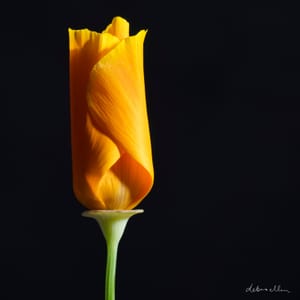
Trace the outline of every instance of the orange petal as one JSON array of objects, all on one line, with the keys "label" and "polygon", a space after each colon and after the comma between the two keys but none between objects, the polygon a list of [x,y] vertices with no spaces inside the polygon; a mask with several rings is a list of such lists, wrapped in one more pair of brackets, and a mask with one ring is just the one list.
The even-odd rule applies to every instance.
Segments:
[{"label": "orange petal", "polygon": [[72,157],[73,183],[73,188],[76,196],[79,201],[88,208],[100,209],[104,208],[104,204],[97,198],[95,190],[95,177],[99,182],[99,173],[104,166],[97,167],[97,163],[93,159],[99,155],[99,147],[94,146],[96,139],[102,146],[103,151],[107,151],[113,146],[116,150],[109,150],[111,156],[111,160],[116,160],[118,149],[106,137],[100,136],[100,132],[93,130],[93,126],[88,116],[88,112],[86,95],[88,79],[91,71],[93,67],[98,61],[102,57],[119,43],[119,39],[111,34],[107,33],[100,34],[86,29],[80,30],[75,30],[69,29],[70,65],[70,77],[71,123]]},{"label": "orange petal", "polygon": [[[121,157],[112,167],[109,171],[114,173],[107,176],[111,186],[117,187],[121,183],[124,193],[123,198],[114,203],[120,207],[112,207],[115,209],[131,209],[139,203],[151,189],[153,182],[153,170],[151,148],[147,114],[144,83],[143,62],[143,42],[145,37],[146,31],[140,31],[137,35],[124,39],[95,65],[92,70],[90,76],[87,95],[90,114],[96,129],[113,141],[120,151]],[[103,183],[102,192],[106,184]],[[106,160],[105,155],[101,159]]]},{"label": "orange petal", "polygon": [[143,72],[143,43],[146,31],[142,31],[134,37],[129,37],[129,22],[117,16],[108,27],[101,34],[87,30],[69,30],[70,44],[70,86],[73,183],[74,192],[78,200],[89,209],[130,209],[137,205],[151,189],[153,182],[153,172],[150,139],[147,116]]}]

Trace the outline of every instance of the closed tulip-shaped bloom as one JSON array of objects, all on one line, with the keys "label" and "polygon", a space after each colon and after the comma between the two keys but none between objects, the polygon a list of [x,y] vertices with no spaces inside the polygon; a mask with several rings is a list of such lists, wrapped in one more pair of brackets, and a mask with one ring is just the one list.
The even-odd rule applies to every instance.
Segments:
[{"label": "closed tulip-shaped bloom", "polygon": [[69,29],[70,57],[70,82],[71,116],[72,161],[73,177],[73,188],[77,199],[88,209],[125,210],[134,208],[149,192],[153,183],[153,169],[150,138],[147,114],[144,82],[143,59],[143,43],[147,31],[143,30],[133,36],[129,36],[129,22],[117,16],[108,27],[101,33],[94,32],[86,29],[78,30]]}]

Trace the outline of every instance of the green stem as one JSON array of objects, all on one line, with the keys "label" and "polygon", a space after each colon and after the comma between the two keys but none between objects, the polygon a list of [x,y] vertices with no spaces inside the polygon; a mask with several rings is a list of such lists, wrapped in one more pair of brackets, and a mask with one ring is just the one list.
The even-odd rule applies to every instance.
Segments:
[{"label": "green stem", "polygon": [[81,215],[95,219],[98,223],[101,229],[106,241],[107,251],[106,274],[105,281],[105,300],[115,300],[115,284],[117,261],[117,255],[119,242],[124,232],[127,223],[130,217],[136,214],[144,212],[142,210],[89,210],[91,211],[86,211]]},{"label": "green stem", "polygon": [[119,243],[114,240],[109,240],[111,241],[107,241],[107,258],[106,267],[105,288],[105,300],[115,300],[115,284],[116,272],[117,260],[118,244]]}]

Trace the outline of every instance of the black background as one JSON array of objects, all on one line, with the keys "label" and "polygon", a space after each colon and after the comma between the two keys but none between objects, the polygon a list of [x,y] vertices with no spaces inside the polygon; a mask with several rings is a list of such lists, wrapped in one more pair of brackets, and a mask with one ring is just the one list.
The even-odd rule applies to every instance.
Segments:
[{"label": "black background", "polygon": [[[68,75],[68,27],[103,30],[117,14],[130,21],[132,34],[143,28],[148,29],[145,45],[145,75],[155,171],[155,184],[150,194],[138,207],[146,212],[130,220],[119,249],[116,299],[244,299],[296,299],[299,295],[299,230],[300,110],[299,18],[297,8],[281,4],[216,1],[146,1],[62,1],[7,3],[1,11],[1,117],[0,122],[1,144],[0,299],[104,299],[105,243],[96,222],[80,216],[84,208],[75,199],[72,191]],[[268,288],[277,284],[293,293],[245,293],[250,284]]]}]

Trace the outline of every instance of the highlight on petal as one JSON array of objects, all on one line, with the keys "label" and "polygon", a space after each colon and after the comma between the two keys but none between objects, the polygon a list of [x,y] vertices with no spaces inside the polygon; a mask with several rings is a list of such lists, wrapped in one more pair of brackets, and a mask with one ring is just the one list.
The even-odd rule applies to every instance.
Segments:
[{"label": "highlight on petal", "polygon": [[80,30],[69,29],[70,45],[70,83],[71,117],[72,158],[73,180],[73,189],[78,200],[89,209],[132,209],[143,199],[150,190],[153,184],[153,169],[150,137],[146,105],[143,63],[143,44],[146,32],[145,30],[140,31],[137,35],[129,37],[129,23],[120,17],[116,17],[108,27],[101,33],[90,31],[86,29]]},{"label": "highlight on petal", "polygon": [[115,17],[114,19],[113,17],[112,23],[109,25],[107,27],[104,32],[107,32],[117,37],[121,40],[125,38],[129,37],[129,23],[124,19],[120,17]]}]

